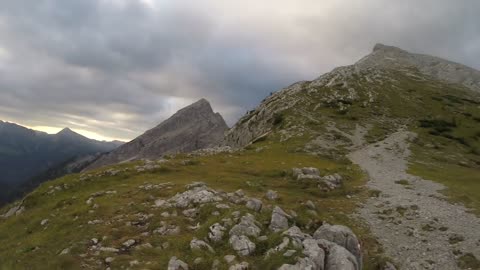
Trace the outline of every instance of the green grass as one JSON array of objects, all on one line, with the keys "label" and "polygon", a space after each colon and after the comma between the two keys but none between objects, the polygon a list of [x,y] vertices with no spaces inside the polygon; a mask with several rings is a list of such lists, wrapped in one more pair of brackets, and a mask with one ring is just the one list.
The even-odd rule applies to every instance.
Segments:
[{"label": "green grass", "polygon": [[406,186],[411,184],[410,183],[408,180],[402,179],[403,180],[398,180],[394,182],[397,184]]},{"label": "green grass", "polygon": [[480,269],[480,262],[473,254],[469,253],[462,255],[458,260],[458,266],[462,269]]},{"label": "green grass", "polygon": [[422,156],[429,162],[414,162],[409,165],[409,173],[421,176],[426,179],[432,180],[443,184],[448,188],[443,191],[453,201],[461,202],[471,209],[475,213],[480,216],[480,170],[477,168],[470,168],[455,164],[434,160],[421,155],[415,157],[418,161]]},{"label": "green grass", "polygon": [[[178,217],[163,218],[160,214],[165,210],[150,207],[156,198],[168,198],[184,190],[184,185],[196,181],[203,181],[215,189],[231,192],[241,188],[251,197],[263,198],[267,189],[277,190],[281,198],[275,203],[287,210],[298,212],[297,226],[305,226],[309,221],[319,225],[322,221],[350,226],[357,234],[365,246],[366,269],[375,269],[381,254],[381,249],[371,236],[365,226],[348,216],[356,210],[356,204],[368,196],[367,191],[363,186],[365,180],[361,172],[349,163],[328,160],[297,151],[302,141],[296,140],[280,143],[269,138],[255,144],[251,149],[231,154],[221,154],[205,157],[191,157],[179,155],[171,159],[159,169],[148,172],[137,173],[133,168],[137,163],[118,165],[117,169],[128,168],[130,169],[115,176],[93,176],[87,180],[80,182],[80,175],[70,175],[44,184],[27,196],[24,203],[27,210],[21,215],[0,221],[0,255],[2,262],[0,269],[81,269],[80,264],[95,265],[95,261],[103,261],[109,254],[102,253],[94,258],[87,250],[91,238],[108,237],[101,243],[109,247],[120,247],[123,242],[129,239],[135,239],[141,243],[148,242],[157,247],[168,241],[171,246],[167,249],[132,250],[118,255],[110,266],[114,269],[126,266],[134,259],[144,263],[150,261],[149,269],[164,269],[170,257],[175,255],[193,266],[193,260],[199,256],[205,260],[193,269],[210,269],[213,259],[218,258],[224,265],[223,256],[235,253],[226,242],[214,246],[217,253],[213,255],[207,252],[190,252],[189,243],[193,237],[202,238],[206,236],[210,225],[228,216],[235,210],[245,211],[244,206],[220,211],[221,215],[217,217],[210,214],[214,206],[206,206],[202,208],[198,221],[202,227],[196,232],[189,231],[186,226],[193,225],[178,212]],[[339,172],[348,180],[341,189],[331,192],[323,192],[314,185],[301,185],[287,175],[292,167],[316,166],[324,174]],[[292,258],[287,259],[282,256],[273,256],[264,261],[261,251],[274,247],[282,237],[272,237],[265,243],[257,243],[259,249],[256,255],[243,259],[254,265],[258,265],[266,269],[292,262]],[[182,234],[170,237],[153,235],[145,237],[140,234],[158,227],[162,220],[179,225],[182,229]],[[94,202],[100,206],[92,212],[86,202],[93,192],[115,190],[116,194],[95,197]],[[137,221],[136,213],[154,214],[145,227],[128,226],[127,222]],[[146,191],[138,187],[147,183],[155,184],[173,182],[172,188]],[[314,201],[320,210],[317,217],[307,213],[302,203],[308,200]],[[271,211],[256,214],[259,224],[268,224]],[[67,184],[70,188],[48,195],[49,187]],[[87,225],[88,221],[98,219],[110,222],[96,225]],[[71,247],[70,254],[59,256],[61,250]],[[45,218],[49,219],[48,227],[44,228],[39,224]],[[355,199],[346,199],[347,194],[355,196]],[[256,151],[257,147],[265,148],[260,152]],[[312,226],[308,232],[312,232],[317,228]],[[263,232],[269,231],[264,225]]]}]

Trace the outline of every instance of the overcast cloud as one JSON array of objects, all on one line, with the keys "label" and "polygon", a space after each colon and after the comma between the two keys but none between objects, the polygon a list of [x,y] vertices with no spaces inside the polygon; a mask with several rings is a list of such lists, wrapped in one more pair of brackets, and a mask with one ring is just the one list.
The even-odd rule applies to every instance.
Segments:
[{"label": "overcast cloud", "polygon": [[69,127],[94,137],[131,139],[157,124],[182,107],[205,96],[231,125],[246,111],[254,107],[268,94],[299,80],[310,80],[338,66],[351,64],[371,51],[375,43],[380,42],[416,52],[432,54],[480,69],[480,0],[410,0],[396,1],[374,0],[290,0],[237,1],[213,0],[204,1],[170,0],[5,0],[0,2],[0,118],[32,127]]}]

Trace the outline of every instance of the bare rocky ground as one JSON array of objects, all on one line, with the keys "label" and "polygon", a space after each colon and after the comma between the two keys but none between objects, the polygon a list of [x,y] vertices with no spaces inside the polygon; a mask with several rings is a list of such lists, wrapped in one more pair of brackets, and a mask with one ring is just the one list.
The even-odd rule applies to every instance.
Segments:
[{"label": "bare rocky ground", "polygon": [[448,270],[458,269],[457,260],[463,254],[471,254],[480,259],[480,219],[470,213],[464,206],[447,201],[440,192],[445,186],[407,173],[407,160],[409,156],[409,142],[415,137],[414,133],[400,130],[382,141],[364,147],[351,153],[349,158],[367,172],[370,178],[367,186],[373,190],[378,190],[378,196],[373,196],[359,209],[359,216],[369,224],[372,232],[378,239],[385,249],[386,255],[393,259],[400,269],[425,269]]}]

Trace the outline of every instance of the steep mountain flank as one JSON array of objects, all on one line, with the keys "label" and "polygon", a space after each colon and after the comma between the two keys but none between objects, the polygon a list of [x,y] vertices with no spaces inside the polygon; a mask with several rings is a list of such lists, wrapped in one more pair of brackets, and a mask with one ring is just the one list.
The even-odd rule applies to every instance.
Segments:
[{"label": "steep mountain flank", "polygon": [[92,169],[111,164],[145,158],[152,159],[159,158],[163,155],[192,151],[213,146],[219,143],[228,127],[222,117],[219,113],[214,113],[208,101],[204,99],[198,101],[180,110],[171,117],[160,124],[156,127],[146,132],[132,141],[103,156],[86,169]]},{"label": "steep mountain flank", "polygon": [[[378,44],[372,53],[351,66],[340,67],[312,81],[298,82],[267,97],[259,106],[242,117],[226,136],[223,144],[235,147],[242,147],[271,132],[277,130],[284,140],[294,134],[304,134],[310,131],[318,132],[337,133],[346,139],[347,143],[340,140],[332,141],[333,135],[318,138],[322,145],[332,149],[339,144],[346,146],[351,143],[355,133],[370,131],[368,135],[372,140],[376,132],[409,123],[415,124],[421,119],[456,116],[469,118],[468,122],[472,124],[478,121],[477,115],[471,111],[476,111],[479,95],[480,72],[462,65],[430,56],[412,54],[397,48]],[[290,121],[286,126],[284,119],[294,117],[296,122]],[[470,142],[476,145],[475,135],[471,134]],[[453,108],[465,104],[462,112]],[[442,111],[437,107],[446,105],[450,107]],[[434,107],[433,111],[427,108]]]}]

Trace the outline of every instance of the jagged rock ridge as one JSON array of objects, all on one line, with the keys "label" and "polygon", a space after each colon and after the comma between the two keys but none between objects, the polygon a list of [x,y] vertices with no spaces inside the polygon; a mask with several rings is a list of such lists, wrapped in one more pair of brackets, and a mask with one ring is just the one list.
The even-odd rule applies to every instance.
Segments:
[{"label": "jagged rock ridge", "polygon": [[202,99],[180,110],[171,117],[160,124],[156,127],[146,132],[132,141],[103,156],[86,169],[92,169],[107,165],[144,158],[153,159],[161,157],[162,155],[183,152],[188,152],[213,146],[219,143],[222,139],[228,127],[220,114],[213,111],[209,101]]}]

